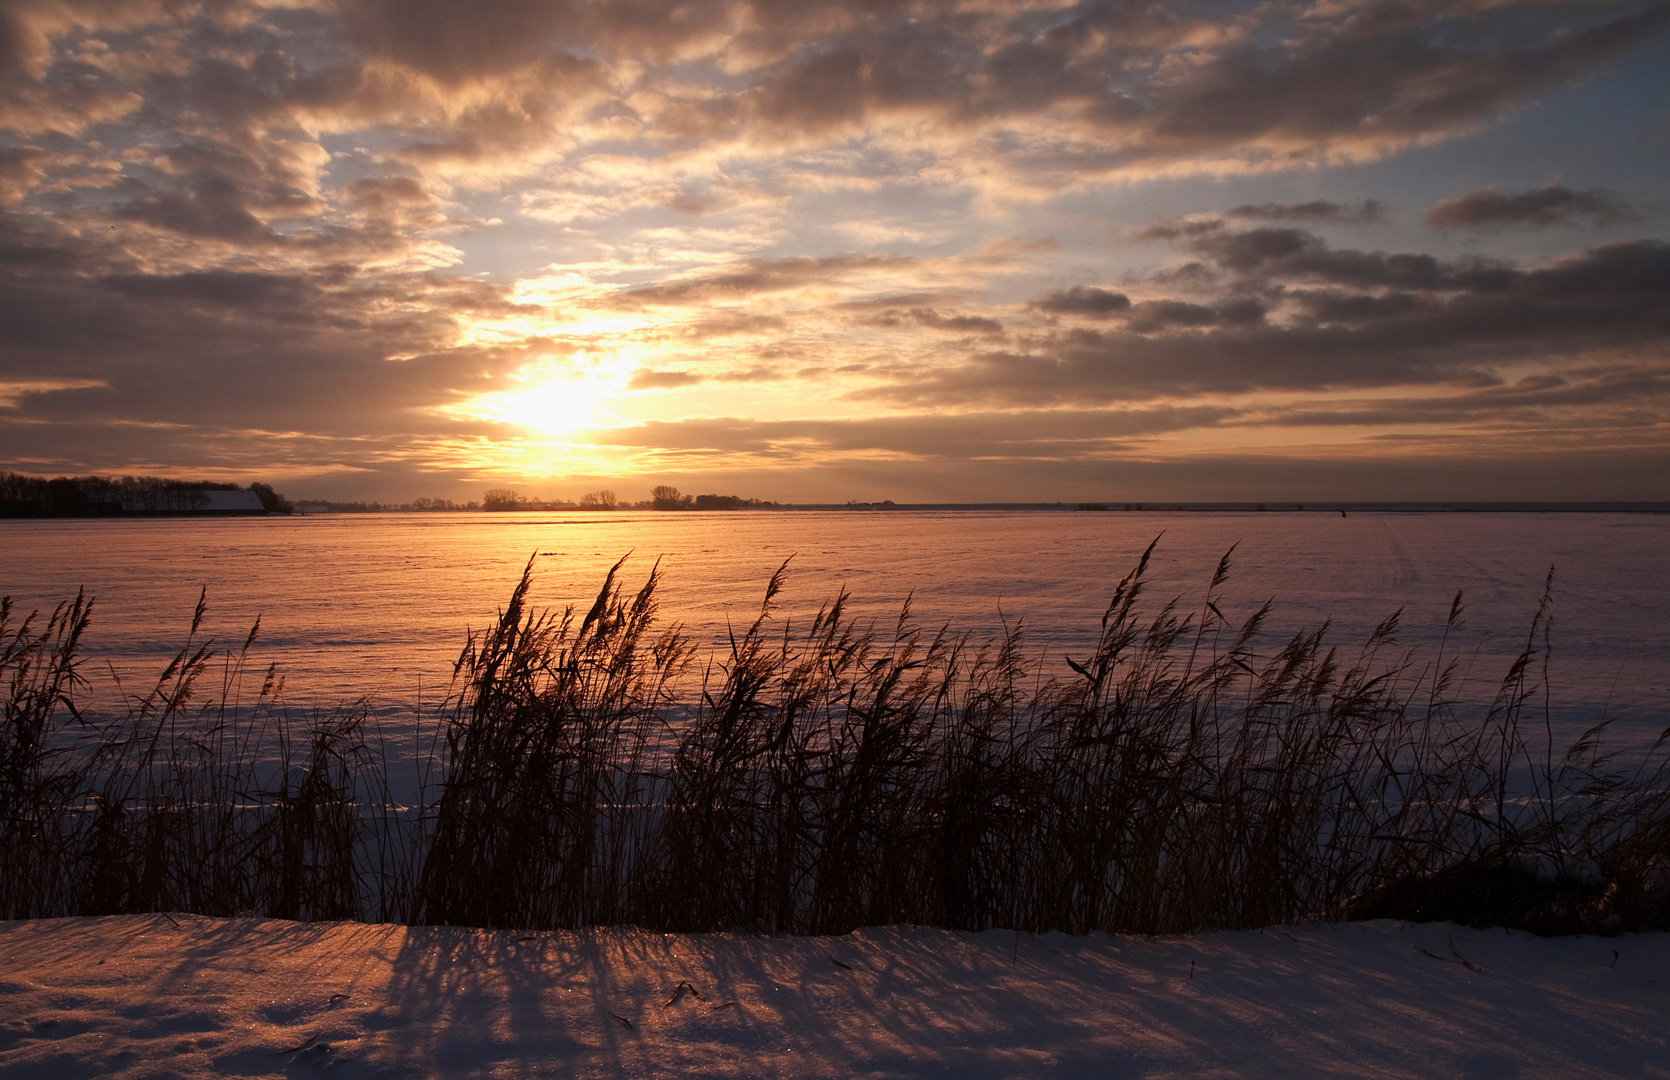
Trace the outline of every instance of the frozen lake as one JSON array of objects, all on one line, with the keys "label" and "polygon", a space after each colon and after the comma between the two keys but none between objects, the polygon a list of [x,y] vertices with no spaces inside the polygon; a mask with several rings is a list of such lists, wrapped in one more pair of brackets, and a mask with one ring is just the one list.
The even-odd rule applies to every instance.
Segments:
[{"label": "frozen lake", "polygon": [[1033,651],[1053,664],[1088,649],[1111,590],[1149,542],[1162,533],[1152,574],[1151,607],[1175,596],[1197,607],[1220,555],[1239,544],[1220,608],[1237,621],[1273,597],[1272,648],[1284,634],[1332,620],[1331,640],[1352,647],[1390,612],[1403,608],[1403,644],[1432,646],[1457,591],[1465,593],[1473,697],[1486,697],[1524,641],[1550,566],[1554,567],[1552,681],[1556,716],[1564,727],[1607,715],[1627,742],[1651,738],[1670,721],[1670,516],[1620,514],[1436,513],[1216,513],[991,511],[791,512],[344,515],[254,519],[32,520],[0,521],[0,588],[24,609],[49,607],[84,586],[97,601],[88,649],[90,677],[113,670],[142,687],[182,642],[200,589],[208,590],[207,631],[228,647],[239,643],[256,615],[263,621],[257,660],[278,662],[291,704],[327,707],[368,694],[386,716],[439,699],[466,630],[491,622],[530,556],[536,557],[536,601],[551,606],[589,603],[608,566],[630,552],[625,581],[635,587],[659,558],[664,575],[662,614],[709,643],[753,619],[771,571],[792,555],[781,615],[801,618],[844,587],[864,612],[890,625],[907,594],[919,624],[987,632],[1023,619]]}]

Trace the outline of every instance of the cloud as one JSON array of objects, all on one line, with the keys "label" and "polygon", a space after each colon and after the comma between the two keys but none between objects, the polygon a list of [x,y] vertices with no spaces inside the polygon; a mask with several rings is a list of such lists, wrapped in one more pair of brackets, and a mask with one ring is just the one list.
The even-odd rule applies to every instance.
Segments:
[{"label": "cloud", "polygon": [[702,452],[730,457],[733,467],[741,456],[773,461],[826,461],[848,455],[886,454],[921,460],[961,460],[996,457],[1100,458],[1127,449],[1132,441],[1154,435],[1213,425],[1235,418],[1235,410],[1219,407],[1163,407],[1088,412],[1028,411],[977,412],[949,415],[915,413],[883,417],[819,420],[769,421],[730,417],[651,422],[590,433],[598,443],[668,452]]},{"label": "cloud", "polygon": [[1594,228],[1604,228],[1639,219],[1637,213],[1629,203],[1613,193],[1602,190],[1575,191],[1558,184],[1551,184],[1542,188],[1518,193],[1504,193],[1493,187],[1478,190],[1438,202],[1427,211],[1425,218],[1428,224],[1441,229],[1466,228],[1484,230],[1496,230],[1519,227],[1538,229],[1578,225],[1584,218]]},{"label": "cloud", "polygon": [[913,325],[954,334],[971,334],[987,336],[1001,336],[1006,332],[1000,320],[987,317],[953,313],[947,314],[929,307],[914,307],[908,309],[888,308],[866,317],[863,321],[866,325],[885,328],[895,328],[906,325]]},{"label": "cloud", "polygon": [[[1341,227],[1385,221],[1386,203],[1353,191],[1385,177],[1359,170],[1317,186],[1339,198],[1259,202],[1278,186],[1238,175],[1366,161],[1468,135],[1567,83],[1591,79],[1665,27],[1670,6],[1633,0],[1554,6],[1522,0],[1203,6],[1141,0],[690,0],[497,0],[469,6],[438,0],[13,0],[0,17],[0,456],[112,469],[276,461],[323,476],[457,474],[488,468],[631,470],[638,461],[841,461],[1108,460],[1192,430],[1327,426],[1326,418],[1482,426],[1490,409],[1521,419],[1541,410],[1576,432],[1584,412],[1621,431],[1629,392],[1656,403],[1667,338],[1664,246],[1622,198],[1600,190],[1474,191],[1432,207],[1427,220],[1447,229],[1641,225],[1620,243],[1533,262],[1505,236],[1467,256],[1336,245]],[[599,405],[621,428],[589,447],[471,412],[469,405],[566,384],[634,390]],[[1130,215],[1152,193],[1173,217],[1144,230]]]},{"label": "cloud", "polygon": [[735,266],[704,270],[666,283],[646,286],[624,292],[617,298],[622,304],[680,305],[795,291],[812,285],[827,284],[871,273],[908,269],[917,264],[915,259],[876,255],[844,255],[825,257],[797,257],[778,259],[754,259]]},{"label": "cloud", "polygon": [[[1450,262],[1426,255],[1332,250],[1312,236],[1270,238],[1254,232],[1199,242],[1237,272],[1235,287],[1261,295],[1226,296],[1213,305],[1162,297],[1134,302],[1115,328],[1073,329],[1022,336],[1010,348],[976,353],[956,365],[899,372],[891,381],[853,392],[859,400],[972,407],[994,401],[1079,408],[1171,400],[1204,394],[1325,393],[1339,389],[1410,386],[1448,394],[1457,386],[1497,384],[1500,370],[1535,365],[1568,370],[1587,365],[1586,384],[1608,372],[1657,370],[1670,334],[1670,244],[1643,240],[1611,245],[1536,267]],[[1292,288],[1294,282],[1327,282],[1325,288]]]},{"label": "cloud", "polygon": [[25,396],[60,392],[70,390],[101,389],[106,387],[106,383],[88,379],[34,379],[30,380],[0,380],[0,409],[15,407]]},{"label": "cloud", "polygon": [[447,217],[436,209],[438,201],[418,178],[397,175],[361,177],[342,186],[343,203],[378,221],[394,226],[413,224],[434,226],[445,223]]},{"label": "cloud", "polygon": [[0,205],[17,202],[39,183],[44,174],[43,161],[49,157],[46,152],[34,147],[21,146],[17,147],[0,147]]},{"label": "cloud", "polygon": [[1320,323],[1355,324],[1409,315],[1422,308],[1423,302],[1420,294],[1398,291],[1390,291],[1373,294],[1334,289],[1293,289],[1286,294],[1297,304],[1306,316]]},{"label": "cloud", "polygon": [[1327,223],[1357,224],[1378,222],[1386,219],[1387,209],[1384,203],[1374,199],[1368,199],[1355,203],[1341,203],[1324,200],[1293,204],[1266,203],[1241,205],[1224,212],[1228,217],[1282,221],[1301,221],[1321,224]]},{"label": "cloud", "polygon": [[246,313],[259,309],[280,308],[287,316],[323,300],[323,289],[306,275],[283,275],[225,271],[213,271],[168,275],[113,275],[103,279],[107,287],[129,296],[158,300],[175,299],[203,301],[216,306],[232,307]]},{"label": "cloud", "polygon": [[638,368],[631,374],[628,384],[628,389],[636,390],[649,389],[667,389],[693,385],[704,381],[704,377],[690,372],[669,370],[656,370],[648,368]]},{"label": "cloud", "polygon": [[1074,314],[1097,318],[1106,318],[1131,309],[1131,301],[1126,294],[1095,287],[1075,286],[1068,289],[1050,293],[1034,301],[1033,306],[1040,310],[1060,314]]},{"label": "cloud", "polygon": [[1298,32],[1280,46],[1240,45],[1207,58],[1167,85],[1160,103],[1140,120],[1154,153],[1183,152],[1210,157],[1259,154],[1268,165],[1291,165],[1320,154],[1344,160],[1373,159],[1394,148],[1452,135],[1666,28],[1670,8],[1656,4],[1570,34],[1556,24],[1545,28],[1534,43],[1513,49],[1505,22],[1491,25],[1495,18],[1529,17],[1525,30],[1536,24],[1532,8],[1478,8],[1469,13],[1479,22],[1473,44],[1448,31],[1445,7],[1380,3],[1311,11],[1299,20]]},{"label": "cloud", "polygon": [[560,29],[579,13],[577,4],[507,0],[463,6],[440,0],[417,0],[403,3],[367,1],[344,4],[347,39],[371,56],[392,60],[449,85],[477,80],[535,63],[552,48],[562,45]]},{"label": "cloud", "polygon": [[276,242],[279,237],[247,208],[244,194],[235,183],[223,175],[209,173],[187,188],[172,188],[147,194],[118,208],[119,216],[169,229],[189,235],[215,239],[242,245],[256,245]]},{"label": "cloud", "polygon": [[[862,138],[896,159],[900,177],[919,174],[924,159],[961,183],[998,190],[1069,185],[1077,178],[1294,168],[1324,160],[1365,160],[1461,134],[1653,37],[1670,18],[1664,4],[1596,3],[1580,16],[1517,0],[1462,7],[1381,2],[1292,13],[1279,6],[1208,18],[1170,3],[885,2],[869,4],[698,1],[671,6],[632,0],[498,0],[465,8],[439,0],[351,0],[314,7],[22,1],[0,36],[0,54],[12,89],[0,107],[0,125],[21,134],[72,133],[136,118],[148,132],[167,132],[257,157],[264,143],[343,133],[375,136],[379,155],[440,182],[489,191],[530,179],[574,153],[628,155],[650,170],[671,152],[690,162],[723,154],[755,159]],[[1379,205],[1313,203],[1245,205],[1232,216],[1335,222],[1374,220]],[[660,204],[685,212],[711,212],[713,193],[671,189]],[[158,216],[211,229],[209,209],[161,205]],[[249,181],[218,169],[245,190]]]},{"label": "cloud", "polygon": [[1322,282],[1362,288],[1441,290],[1462,288],[1484,290],[1504,287],[1513,277],[1505,263],[1474,257],[1446,261],[1427,253],[1390,253],[1331,248],[1322,237],[1303,229],[1267,227],[1238,231],[1227,230],[1220,222],[1165,225],[1146,230],[1143,236],[1174,239],[1181,247],[1208,260],[1218,272],[1239,276],[1243,291],[1269,279]]}]

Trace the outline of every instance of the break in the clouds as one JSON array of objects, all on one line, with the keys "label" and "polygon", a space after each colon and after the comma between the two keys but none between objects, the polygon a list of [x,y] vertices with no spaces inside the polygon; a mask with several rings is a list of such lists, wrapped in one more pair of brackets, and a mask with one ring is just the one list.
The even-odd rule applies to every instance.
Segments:
[{"label": "break in the clouds", "polygon": [[1166,497],[1302,497],[1315,490],[1445,497],[1661,497],[1670,363],[1670,263],[1663,223],[1668,4],[1638,0],[1276,3],[881,0],[871,3],[291,0],[15,0],[0,10],[0,467],[32,472],[147,472],[280,480],[292,494],[397,499],[520,483],[551,497],[667,481],[781,499]]}]

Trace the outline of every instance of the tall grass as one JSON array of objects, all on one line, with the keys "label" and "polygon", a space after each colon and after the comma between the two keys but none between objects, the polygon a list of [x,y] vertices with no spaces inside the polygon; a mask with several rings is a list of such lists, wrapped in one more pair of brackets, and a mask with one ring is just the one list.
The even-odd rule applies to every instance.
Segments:
[{"label": "tall grass", "polygon": [[1148,601],[1149,551],[1115,587],[1094,648],[1059,671],[1030,659],[1018,624],[990,641],[915,623],[908,605],[886,628],[854,621],[844,592],[803,623],[777,616],[782,569],[769,582],[758,617],[708,658],[656,618],[657,569],[631,590],[614,566],[587,610],[534,611],[526,571],[495,625],[468,640],[440,717],[429,782],[402,804],[390,795],[394,765],[362,706],[301,720],[281,704],[271,669],[245,701],[255,634],[228,652],[200,640],[201,602],[184,649],[119,719],[92,720],[77,709],[79,651],[92,606],[80,596],[41,621],[0,608],[5,727],[0,737],[0,916],[13,917],[165,910],[544,928],[627,922],[670,932],[729,928],[819,934],[884,923],[1150,933],[1385,916],[1505,924],[1551,934],[1667,926],[1670,906],[1670,741],[1624,759],[1603,752],[1603,725],[1558,748],[1546,715],[1547,600],[1533,618],[1524,649],[1489,702],[1459,701],[1460,597],[1441,648],[1428,657],[1398,647],[1395,615],[1352,650],[1332,645],[1325,625],[1266,649],[1268,606],[1237,622],[1219,608],[1227,554],[1198,605]]},{"label": "tall grass", "polygon": [[0,912],[9,917],[177,910],[222,915],[255,912],[293,919],[353,918],[378,913],[379,886],[390,877],[376,861],[384,852],[374,841],[388,811],[382,762],[361,740],[362,706],[309,722],[284,715],[275,707],[276,673],[269,667],[252,702],[241,699],[258,622],[238,649],[223,652],[198,637],[206,605],[200,597],[185,644],[145,693],[131,697],[122,717],[101,722],[84,717],[73,697],[83,683],[77,649],[91,619],[92,603],[79,595],[40,626],[34,615],[16,621],[9,602],[0,602],[0,672],[5,728],[0,734],[0,845],[6,872],[0,875]]}]

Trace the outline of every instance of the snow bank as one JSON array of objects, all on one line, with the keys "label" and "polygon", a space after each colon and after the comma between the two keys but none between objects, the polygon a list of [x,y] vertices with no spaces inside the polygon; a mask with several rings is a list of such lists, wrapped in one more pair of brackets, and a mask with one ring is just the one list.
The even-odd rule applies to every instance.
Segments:
[{"label": "snow bank", "polygon": [[0,1077],[310,1076],[915,1077],[1670,1076],[1670,934],[1542,940],[1516,932],[1388,923],[1318,926],[1161,939],[970,934],[911,928],[870,929],[835,938],[654,934],[630,930],[528,935],[458,929],[154,915],[0,923]]}]

